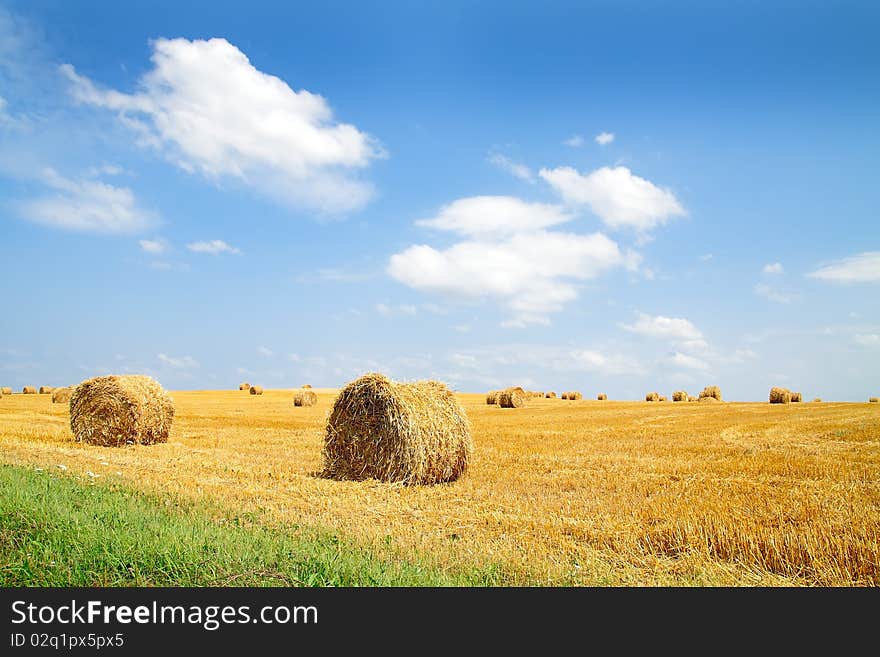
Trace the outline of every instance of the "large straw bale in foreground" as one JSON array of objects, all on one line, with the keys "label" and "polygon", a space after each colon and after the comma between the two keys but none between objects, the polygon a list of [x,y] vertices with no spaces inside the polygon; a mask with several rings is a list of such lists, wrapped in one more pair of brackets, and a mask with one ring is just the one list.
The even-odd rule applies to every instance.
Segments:
[{"label": "large straw bale in foreground", "polygon": [[723,401],[721,391],[719,387],[714,385],[705,387],[698,397],[702,398],[700,399],[709,397],[713,398],[720,402]]},{"label": "large straw bale in foreground", "polygon": [[248,392],[252,395],[262,395],[263,393],[263,388],[260,386],[251,386]]},{"label": "large straw bale in foreground", "polygon": [[683,391],[674,391],[672,398],[673,402],[687,402],[689,398],[688,392]]},{"label": "large straw bale in foreground", "polygon": [[22,394],[37,394],[37,390],[35,387],[31,386],[24,386],[22,389]]},{"label": "large straw bale in foreground", "polygon": [[499,391],[497,404],[503,408],[519,408],[525,405],[527,397],[527,393],[520,387],[514,387]]},{"label": "large straw bale in foreground", "polygon": [[294,406],[303,407],[309,407],[314,406],[317,402],[318,398],[317,394],[310,389],[302,389],[294,392]]},{"label": "large straw bale in foreground", "polygon": [[52,403],[68,403],[72,395],[74,388],[72,385],[67,387],[55,388],[52,393]]},{"label": "large straw bale in foreground", "polygon": [[323,452],[324,476],[336,479],[360,480],[374,478],[383,481],[411,484],[432,484],[456,480],[466,469],[472,453],[472,439],[468,418],[451,391],[444,384],[434,381],[423,381],[412,383],[396,383],[377,373],[370,373],[350,383],[339,393],[327,422]]},{"label": "large straw bale in foreground", "polygon": [[70,427],[77,441],[104,446],[118,446],[128,444],[150,444],[167,442],[174,416],[174,402],[160,384],[150,377],[141,375],[97,377],[83,382],[74,389],[70,401]]},{"label": "large straw bale in foreground", "polygon": [[772,404],[787,404],[791,402],[791,394],[788,389],[781,387],[772,387],[769,394],[769,402]]}]

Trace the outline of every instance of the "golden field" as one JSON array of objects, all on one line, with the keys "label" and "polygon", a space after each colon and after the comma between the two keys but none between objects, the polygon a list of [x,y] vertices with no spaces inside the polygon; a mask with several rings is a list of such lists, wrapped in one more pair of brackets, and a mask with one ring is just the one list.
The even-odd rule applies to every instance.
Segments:
[{"label": "golden field", "polygon": [[8,463],[67,468],[97,482],[118,480],[147,492],[205,500],[229,508],[256,512],[263,521],[328,528],[385,556],[418,556],[449,570],[495,564],[502,568],[511,584],[668,585],[880,585],[880,405],[864,403],[728,404],[571,401],[532,398],[525,409],[506,409],[486,405],[484,394],[459,394],[472,424],[475,450],[468,472],[456,483],[427,487],[409,487],[372,482],[339,482],[319,478],[324,422],[337,391],[316,389],[320,399],[315,407],[294,407],[291,390],[267,390],[260,397],[237,391],[173,392],[177,414],[168,444],[119,448],[92,447],[72,441],[66,404],[52,404],[49,397],[16,395],[0,399],[0,458]]}]

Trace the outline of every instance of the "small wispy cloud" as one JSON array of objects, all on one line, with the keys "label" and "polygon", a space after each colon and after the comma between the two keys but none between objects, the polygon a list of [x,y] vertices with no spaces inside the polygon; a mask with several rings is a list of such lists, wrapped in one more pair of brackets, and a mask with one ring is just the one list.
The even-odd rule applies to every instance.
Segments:
[{"label": "small wispy cloud", "polygon": [[807,276],[826,281],[840,283],[865,283],[880,282],[880,251],[862,253],[833,262],[821,267]]},{"label": "small wispy cloud", "polygon": [[778,262],[767,264],[762,268],[762,273],[767,274],[780,274],[784,272],[784,269],[782,264]]},{"label": "small wispy cloud", "polygon": [[713,255],[712,253],[710,253],[699,256],[699,260],[703,262],[707,262],[712,260],[714,256]]},{"label": "small wispy cloud", "polygon": [[798,299],[798,295],[785,293],[777,290],[771,286],[763,283],[760,283],[755,286],[754,291],[757,295],[765,298],[771,301],[782,304],[789,304]]},{"label": "small wispy cloud", "polygon": [[602,132],[595,137],[596,143],[602,146],[612,143],[615,139],[614,133]]},{"label": "small wispy cloud", "polygon": [[383,317],[390,317],[404,315],[409,316],[413,316],[417,314],[418,310],[416,306],[408,304],[404,304],[393,306],[383,303],[378,303],[375,307],[376,311]]},{"label": "small wispy cloud", "polygon": [[580,147],[584,145],[585,141],[584,137],[580,135],[575,135],[565,140],[564,140],[563,144],[570,147],[575,148]]},{"label": "small wispy cloud", "polygon": [[217,255],[225,253],[236,255],[241,253],[240,249],[232,246],[222,240],[213,240],[209,241],[200,241],[187,244],[187,249],[195,253],[204,253],[212,255]]},{"label": "small wispy cloud", "polygon": [[181,369],[199,368],[199,363],[189,355],[181,357],[173,357],[160,352],[157,357],[162,362],[174,368]]},{"label": "small wispy cloud", "polygon": [[535,181],[535,176],[529,167],[521,163],[516,162],[505,156],[499,153],[489,153],[488,161],[492,164],[512,175],[517,178],[532,183]]},{"label": "small wispy cloud", "polygon": [[261,347],[258,347],[257,352],[262,356],[267,357],[271,357],[275,354],[274,353],[270,348],[263,346],[259,346]]},{"label": "small wispy cloud", "polygon": [[141,248],[145,253],[156,254],[164,253],[167,249],[167,243],[163,239],[149,240],[143,239],[145,240],[139,240],[139,244]]},{"label": "small wispy cloud", "polygon": [[854,337],[854,341],[859,344],[863,346],[872,347],[880,347],[880,334],[856,334]]}]

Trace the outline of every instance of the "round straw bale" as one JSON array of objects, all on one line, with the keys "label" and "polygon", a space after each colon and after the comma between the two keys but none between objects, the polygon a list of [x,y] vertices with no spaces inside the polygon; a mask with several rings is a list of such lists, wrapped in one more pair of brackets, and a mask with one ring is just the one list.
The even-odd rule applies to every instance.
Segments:
[{"label": "round straw bale", "polygon": [[487,392],[486,401],[487,405],[492,405],[497,404],[498,396],[501,391],[495,390]]},{"label": "round straw bale", "polygon": [[0,389],[0,393],[1,391],[3,395],[11,395],[13,394],[12,389],[11,387],[3,387],[1,388]]},{"label": "round straw bale", "polygon": [[799,403],[803,401],[802,393],[800,392],[791,392],[791,402],[794,403]]},{"label": "round straw bale", "polygon": [[787,404],[791,402],[791,393],[788,389],[781,387],[772,387],[769,394],[769,402],[772,404]]},{"label": "round straw bale", "polygon": [[309,389],[302,389],[295,392],[294,397],[294,406],[307,407],[313,406],[317,403],[318,397],[316,393]]},{"label": "round straw bale", "polygon": [[721,392],[719,387],[714,385],[705,387],[698,397],[702,398],[711,397],[716,399],[718,401],[723,401]]},{"label": "round straw bale", "polygon": [[563,399],[572,400],[579,400],[583,399],[582,393],[575,391],[569,391],[563,394]]},{"label": "round straw bale", "polygon": [[708,403],[717,403],[721,401],[716,397],[711,396],[708,396],[704,397],[700,397],[697,402]]},{"label": "round straw bale", "polygon": [[54,389],[53,387],[47,386],[41,386],[39,389],[39,394],[51,394]]},{"label": "round straw bale", "polygon": [[597,400],[602,401],[608,400],[607,399],[607,394],[605,393],[599,393],[597,396]]},{"label": "round straw bale", "polygon": [[104,446],[118,446],[128,444],[150,444],[167,442],[174,416],[173,401],[161,385],[150,377],[141,375],[115,375],[92,378],[76,386],[70,400],[70,427],[77,441]]},{"label": "round straw bale", "polygon": [[813,399],[813,403],[821,403],[822,401],[822,399],[818,397],[817,397]]},{"label": "round straw bale", "polygon": [[55,388],[52,393],[52,403],[68,403],[72,395],[74,388],[72,385],[67,387]]},{"label": "round straw bale", "polygon": [[303,389],[311,389],[312,387],[312,385],[310,384],[304,384],[300,387]]},{"label": "round straw bale", "polygon": [[251,386],[248,392],[252,395],[262,395],[263,393],[263,388],[260,386]]},{"label": "round straw bale", "polygon": [[358,480],[373,478],[383,481],[410,484],[432,484],[456,480],[466,470],[473,448],[469,421],[465,412],[451,391],[444,384],[434,381],[421,381],[413,383],[396,383],[377,373],[369,373],[351,382],[338,394],[327,422],[323,450],[324,476],[335,479]]},{"label": "round straw bale", "polygon": [[241,391],[245,391],[249,390],[251,386],[248,382],[242,382],[239,387],[240,392]]},{"label": "round straw bale", "polygon": [[869,403],[880,403],[880,398],[876,397],[870,397],[869,399]]},{"label": "round straw bale", "polygon": [[698,401],[698,397],[688,395],[688,402],[696,402]]},{"label": "round straw bale", "polygon": [[24,386],[22,389],[22,394],[37,394],[37,390],[35,387],[31,386]]},{"label": "round straw bale", "polygon": [[556,398],[557,396],[557,394],[556,393],[552,391],[549,391],[545,393],[545,398],[551,399],[552,398]]},{"label": "round straw bale", "polygon": [[646,394],[645,401],[648,402],[654,402],[659,401],[659,393],[655,392],[650,392]]},{"label": "round straw bale", "polygon": [[673,402],[684,402],[688,401],[689,397],[688,393],[684,391],[674,391],[672,398]]},{"label": "round straw bale", "polygon": [[660,395],[658,401],[662,402],[666,402],[667,401],[667,397],[662,395]]},{"label": "round straw bale", "polygon": [[527,396],[521,387],[517,387],[505,389],[498,394],[498,405],[503,408],[519,408],[525,405]]}]

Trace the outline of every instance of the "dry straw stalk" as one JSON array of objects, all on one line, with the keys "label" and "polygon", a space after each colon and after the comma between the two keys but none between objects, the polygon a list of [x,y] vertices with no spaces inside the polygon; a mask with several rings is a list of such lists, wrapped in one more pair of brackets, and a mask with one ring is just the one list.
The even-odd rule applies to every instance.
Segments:
[{"label": "dry straw stalk", "polygon": [[294,392],[294,406],[303,407],[310,407],[315,405],[318,401],[318,397],[316,393],[309,389],[302,389]]},{"label": "dry straw stalk", "polygon": [[118,446],[128,444],[150,444],[167,442],[174,416],[174,402],[160,384],[150,377],[139,375],[97,377],[83,382],[74,389],[70,401],[70,427],[77,441],[104,446]]},{"label": "dry straw stalk", "polygon": [[456,480],[466,471],[473,449],[470,425],[465,412],[450,390],[444,384],[434,381],[421,381],[413,383],[396,383],[377,373],[370,373],[348,384],[337,396],[326,426],[323,455],[325,477],[350,480],[377,479],[383,481],[410,484],[433,484]]}]

